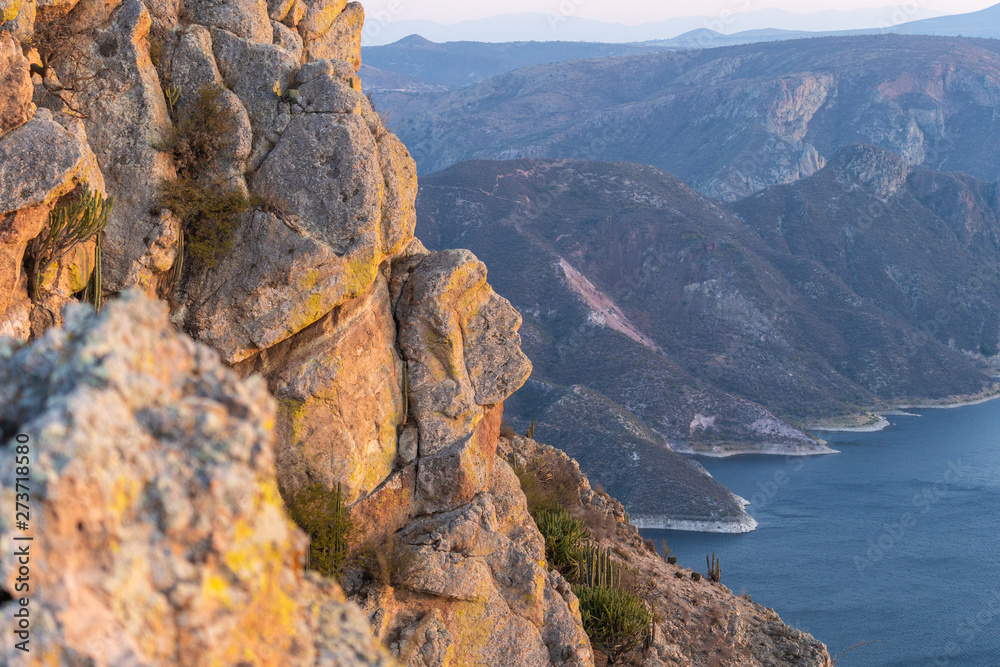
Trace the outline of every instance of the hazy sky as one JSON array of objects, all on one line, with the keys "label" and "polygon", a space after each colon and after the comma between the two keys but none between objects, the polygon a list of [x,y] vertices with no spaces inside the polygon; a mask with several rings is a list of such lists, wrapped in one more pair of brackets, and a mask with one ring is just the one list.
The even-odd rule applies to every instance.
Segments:
[{"label": "hazy sky", "polygon": [[871,7],[889,7],[889,13],[915,14],[917,8],[948,13],[963,13],[979,10],[997,4],[998,0],[872,0],[749,0],[609,0],[361,0],[370,18],[378,13],[383,20],[391,16],[393,20],[422,19],[448,24],[500,14],[527,12],[546,12],[632,25],[675,17],[696,15],[719,16],[727,12],[744,12],[767,8],[778,8],[801,13],[808,13],[831,9],[844,10]]}]

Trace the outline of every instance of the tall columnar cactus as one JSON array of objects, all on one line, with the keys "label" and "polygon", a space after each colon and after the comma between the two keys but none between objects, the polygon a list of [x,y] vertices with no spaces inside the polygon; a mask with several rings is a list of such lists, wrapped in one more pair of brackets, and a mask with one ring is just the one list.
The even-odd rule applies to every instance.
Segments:
[{"label": "tall columnar cactus", "polygon": [[[52,210],[49,216],[49,227],[47,233],[33,240],[31,252],[34,260],[33,274],[34,294],[36,301],[41,299],[41,283],[45,274],[53,264],[62,258],[75,246],[99,236],[107,225],[114,202],[114,197],[106,198],[97,191],[93,191],[85,184],[82,193],[76,200]],[[95,253],[95,263],[96,283],[100,284],[100,243]],[[94,302],[99,303],[98,296]]]},{"label": "tall columnar cactus", "polygon": [[534,439],[535,429],[535,422],[533,419],[531,423],[524,436],[529,439]]},{"label": "tall columnar cactus", "polygon": [[591,544],[582,549],[580,571],[580,583],[587,586],[602,586],[620,588],[622,580],[622,566],[610,560],[610,550]]},{"label": "tall columnar cactus", "polygon": [[707,555],[706,558],[706,562],[708,566],[708,576],[710,580],[717,583],[721,581],[721,569],[720,560],[716,558],[715,552],[712,552],[711,560]]}]

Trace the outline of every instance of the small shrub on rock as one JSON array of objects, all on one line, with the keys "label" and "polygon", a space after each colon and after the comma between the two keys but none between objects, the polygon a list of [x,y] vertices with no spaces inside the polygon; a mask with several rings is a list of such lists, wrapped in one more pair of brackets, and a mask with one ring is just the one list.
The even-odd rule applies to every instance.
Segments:
[{"label": "small shrub on rock", "polygon": [[355,537],[356,529],[344,502],[340,483],[333,492],[319,483],[306,486],[297,492],[288,508],[290,516],[296,523],[310,538],[307,567],[329,577],[339,577],[347,560],[351,544]]},{"label": "small shrub on rock", "polygon": [[[231,249],[235,231],[243,215],[253,207],[253,202],[242,192],[212,178],[210,169],[215,161],[232,145],[232,136],[239,126],[236,112],[224,103],[222,97],[223,89],[215,85],[206,85],[201,88],[192,102],[184,106],[180,117],[157,148],[172,154],[177,176],[164,182],[160,204],[172,211],[181,219],[181,245],[185,252],[178,254],[178,261],[182,263],[185,253],[212,267]],[[180,274],[179,267],[175,267],[174,274]]]}]

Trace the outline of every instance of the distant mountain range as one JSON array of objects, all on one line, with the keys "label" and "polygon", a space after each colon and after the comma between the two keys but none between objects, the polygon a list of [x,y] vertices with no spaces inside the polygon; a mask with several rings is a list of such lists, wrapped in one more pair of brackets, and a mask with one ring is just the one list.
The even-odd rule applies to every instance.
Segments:
[{"label": "distant mountain range", "polygon": [[523,313],[522,346],[535,365],[531,382],[508,402],[506,417],[522,428],[535,419],[538,438],[562,448],[582,462],[586,471],[638,513],[688,469],[663,452],[668,444],[680,452],[806,452],[819,450],[800,430],[830,420],[857,423],[861,415],[900,402],[979,394],[993,386],[1000,325],[1000,186],[968,177],[909,167],[897,154],[862,144],[841,149],[817,174],[727,206],[710,200],[662,171],[644,165],[566,160],[471,161],[421,178],[417,232],[430,248],[469,247],[489,265],[491,283]]},{"label": "distant mountain range", "polygon": [[[600,24],[577,30],[553,30],[541,14],[517,15],[447,26],[418,22],[389,23],[392,39],[363,49],[366,70],[361,73],[369,91],[430,91],[436,86],[463,87],[523,67],[581,59],[644,54],[665,51],[700,49],[817,37],[886,34],[957,36],[1000,39],[1000,4],[978,12],[916,20],[928,11],[909,12],[899,7],[801,15],[777,10],[762,10],[741,15],[727,24],[697,16],[668,22],[677,32],[662,24],[633,27]],[[489,37],[492,23],[510,26],[495,33],[506,35],[502,40]],[[566,26],[595,23],[567,17]],[[879,27],[860,29],[838,29],[866,23]]]},{"label": "distant mountain range", "polygon": [[665,169],[709,196],[731,201],[816,173],[842,146],[866,142],[899,153],[908,163],[966,172],[989,182],[1000,178],[1000,40],[884,35],[786,41],[703,50],[581,60],[522,68],[461,89],[431,93],[378,92],[373,95],[378,107],[391,113],[392,124],[413,154],[423,175],[468,159],[563,158],[641,162]]},{"label": "distant mountain range", "polygon": [[424,20],[404,20],[372,25],[365,32],[364,46],[376,46],[389,44],[415,33],[435,42],[462,41],[496,42],[541,41],[637,42],[671,39],[692,31],[706,29],[726,34],[771,29],[789,31],[820,32],[835,30],[872,29],[940,16],[944,13],[917,7],[911,9],[899,5],[843,11],[833,10],[809,13],[797,13],[771,8],[733,14],[723,19],[717,16],[691,16],[634,25],[627,25],[584,19],[558,12],[509,14],[446,25]]}]

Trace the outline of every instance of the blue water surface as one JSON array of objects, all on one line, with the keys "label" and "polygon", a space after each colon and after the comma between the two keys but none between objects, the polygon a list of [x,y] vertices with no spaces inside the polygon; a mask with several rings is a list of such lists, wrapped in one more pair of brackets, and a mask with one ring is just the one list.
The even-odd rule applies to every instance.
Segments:
[{"label": "blue water surface", "polygon": [[918,410],[920,417],[891,417],[892,427],[878,433],[822,434],[842,454],[804,459],[760,456],[700,460],[716,479],[753,503],[747,509],[760,525],[753,534],[725,535],[643,529],[642,535],[657,541],[664,539],[682,564],[705,572],[705,556],[714,551],[721,558],[723,583],[737,593],[749,593],[754,601],[777,610],[786,622],[812,634],[828,645],[833,656],[861,642],[872,642],[843,655],[837,667],[1000,666],[1000,401],[954,409]]}]

